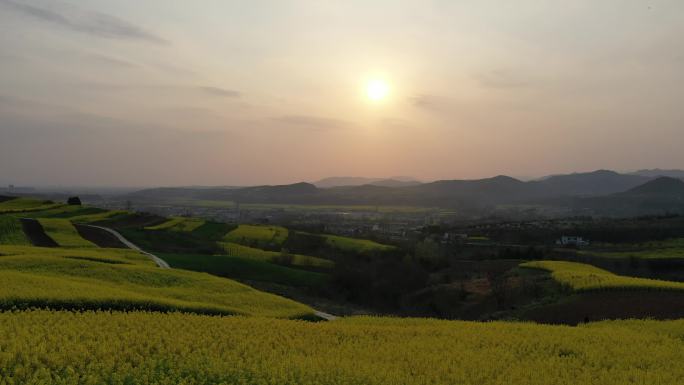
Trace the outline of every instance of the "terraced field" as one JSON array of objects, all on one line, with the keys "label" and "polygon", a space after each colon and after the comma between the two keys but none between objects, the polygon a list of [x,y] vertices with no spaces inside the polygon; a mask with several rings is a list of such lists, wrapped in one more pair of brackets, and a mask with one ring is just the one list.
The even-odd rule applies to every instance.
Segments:
[{"label": "terraced field", "polygon": [[202,313],[255,315],[290,318],[305,317],[312,315],[312,310],[304,305],[273,295],[261,292],[233,281],[207,274],[171,269],[159,269],[145,256],[129,249],[70,248],[47,248],[1,245],[0,251],[0,309],[41,307],[75,309],[103,309],[173,311],[177,310]]},{"label": "terraced field", "polygon": [[145,230],[162,230],[184,232],[191,232],[202,226],[205,222],[204,220],[197,218],[175,217],[169,218],[166,222],[153,226],[145,227]]},{"label": "terraced field", "polygon": [[641,244],[629,245],[617,247],[612,247],[617,250],[582,250],[578,252],[581,255],[589,255],[610,258],[626,258],[649,259],[684,259],[684,238],[677,238],[664,241],[657,241]]},{"label": "terraced field", "polygon": [[[21,223],[22,212],[0,217],[0,384],[237,384],[493,384],[548,385],[573,384],[604,385],[641,384],[680,385],[684,379],[684,321],[620,321],[591,323],[574,328],[514,322],[481,323],[419,319],[354,317],[316,323],[302,321],[315,318],[313,309],[305,305],[255,289],[223,277],[309,289],[328,284],[330,275],[295,267],[323,270],[333,266],[329,260],[246,246],[255,245],[280,250],[288,237],[287,229],[273,226],[241,226],[231,232],[229,225],[186,218],[173,218],[126,229],[144,247],[176,242],[170,249],[194,249],[205,243],[222,246],[228,255],[158,253],[174,267],[187,270],[160,269],[145,255],[131,249],[101,248],[83,238],[73,223],[88,220],[100,221],[130,214],[69,207],[63,205],[26,212],[39,218]],[[632,289],[656,297],[643,301],[647,306],[662,298],[676,304],[684,283],[625,277],[589,265],[559,261],[533,261],[520,266],[550,272],[553,278],[573,291],[568,298],[598,297]],[[373,253],[394,248],[367,240],[325,235],[325,247],[357,253]],[[551,305],[554,314],[567,310],[581,319],[587,315],[601,319],[592,304],[567,301]],[[39,223],[56,245],[44,248],[29,245],[24,223]],[[628,300],[623,294],[598,305]],[[550,283],[546,274],[537,274]]]},{"label": "terraced field", "polygon": [[385,251],[394,249],[394,246],[384,245],[370,240],[331,235],[324,235],[326,243],[329,247],[336,248],[345,251],[357,253],[366,253],[378,251]]},{"label": "terraced field", "polygon": [[236,243],[247,246],[258,247],[277,247],[281,246],[288,236],[288,231],[285,227],[273,226],[238,225],[238,227],[227,234],[223,239],[227,242]]},{"label": "terraced field", "polygon": [[[85,209],[80,206],[59,204],[51,208],[43,210],[33,211],[22,213],[21,217],[32,218],[45,217],[43,218],[62,217],[67,217],[80,214],[82,212],[88,209]],[[99,208],[95,210],[102,211]]]},{"label": "terraced field", "polygon": [[129,212],[121,210],[112,210],[106,211],[100,213],[96,213],[76,215],[69,217],[69,220],[74,223],[92,223],[104,221],[126,216],[130,214]]},{"label": "terraced field", "polygon": [[684,375],[684,343],[684,321],[623,321],[603,322],[577,327],[554,326],[503,322],[483,323],[421,319],[371,318],[350,318],[321,323],[244,317],[215,317],[174,313],[60,312],[38,310],[0,313],[0,338],[3,348],[0,376],[17,384],[282,384],[313,384],[492,385],[507,384],[530,385],[614,385],[637,384],[681,385]]},{"label": "terraced field", "polygon": [[329,268],[333,266],[334,262],[324,259],[305,255],[268,251],[263,250],[240,245],[241,244],[226,242],[221,242],[220,244],[229,256],[248,258],[261,261],[275,263],[297,266],[324,268]]},{"label": "terraced field", "polygon": [[68,219],[54,218],[41,218],[37,220],[41,224],[46,235],[55,241],[59,246],[76,248],[77,247],[97,247],[97,245],[81,237],[81,236],[73,225]]},{"label": "terraced field", "polygon": [[675,282],[641,278],[630,277],[617,275],[591,265],[573,262],[561,261],[534,261],[524,263],[520,265],[521,267],[539,269],[550,272],[553,278],[563,285],[575,291],[627,290],[667,290],[684,291],[684,282]]},{"label": "terraced field", "polygon": [[319,273],[276,264],[270,262],[248,257],[221,255],[191,254],[163,253],[156,253],[173,267],[178,268],[208,273],[219,276],[233,279],[274,283],[295,287],[318,287],[326,284],[330,279],[327,274]]},{"label": "terraced field", "polygon": [[20,197],[18,198],[11,199],[0,202],[0,213],[19,213],[51,209],[57,207],[62,206],[61,204],[57,204],[51,201]]}]

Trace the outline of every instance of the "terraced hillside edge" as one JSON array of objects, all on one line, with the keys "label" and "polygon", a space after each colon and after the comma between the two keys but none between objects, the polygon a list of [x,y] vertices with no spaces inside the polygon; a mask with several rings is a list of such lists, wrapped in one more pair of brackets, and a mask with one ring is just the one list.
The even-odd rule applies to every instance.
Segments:
[{"label": "terraced hillside edge", "polygon": [[533,261],[521,264],[520,267],[539,269],[547,271],[551,273],[552,277],[560,283],[576,291],[624,290],[665,290],[684,291],[684,282],[675,282],[641,278],[630,277],[617,275],[591,265],[573,262],[561,261]]},{"label": "terraced hillside edge", "polygon": [[41,248],[37,247],[0,245],[0,281],[4,282],[0,287],[0,309],[43,307],[62,309],[104,309],[172,311],[182,311],[203,313],[257,315],[289,318],[310,317],[314,312],[306,306],[274,295],[261,292],[236,282],[206,274],[173,269],[158,269],[147,256],[128,249],[70,248]]}]

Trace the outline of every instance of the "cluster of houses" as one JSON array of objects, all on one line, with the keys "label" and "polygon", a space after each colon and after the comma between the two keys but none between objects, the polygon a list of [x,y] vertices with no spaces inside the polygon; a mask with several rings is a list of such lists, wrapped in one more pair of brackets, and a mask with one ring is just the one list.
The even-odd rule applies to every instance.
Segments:
[{"label": "cluster of houses", "polygon": [[564,246],[574,246],[578,247],[587,246],[589,245],[589,241],[584,239],[582,238],[584,237],[576,236],[561,236],[556,242],[557,245]]}]

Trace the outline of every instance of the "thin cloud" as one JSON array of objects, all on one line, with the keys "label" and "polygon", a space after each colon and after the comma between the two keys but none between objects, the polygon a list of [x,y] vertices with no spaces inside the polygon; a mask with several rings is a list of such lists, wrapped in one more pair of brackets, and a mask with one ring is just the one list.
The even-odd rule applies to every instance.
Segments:
[{"label": "thin cloud", "polygon": [[70,6],[60,5],[61,9],[57,9],[57,5],[53,4],[51,8],[45,8],[37,5],[11,0],[0,0],[1,4],[17,12],[35,19],[77,32],[83,33],[103,38],[122,39],[140,40],[158,44],[164,44],[169,43],[160,37],[140,27],[112,15],[96,12],[80,10]]},{"label": "thin cloud", "polygon": [[160,91],[181,94],[190,94],[195,96],[199,96],[203,95],[212,97],[229,98],[239,98],[243,95],[238,91],[212,86],[184,85],[154,84],[123,84],[92,82],[82,82],[73,84],[71,86],[79,89],[94,90],[100,90],[110,92],[121,92]]},{"label": "thin cloud", "polygon": [[433,111],[442,111],[447,110],[449,105],[448,100],[444,98],[439,96],[427,94],[419,94],[409,98],[409,102],[414,106],[423,109]]},{"label": "thin cloud", "polygon": [[83,55],[83,58],[91,62],[95,63],[109,66],[113,67],[126,68],[139,68],[140,66],[134,63],[106,55],[98,54],[92,53],[94,54],[87,54]]},{"label": "thin cloud", "polygon": [[235,90],[225,89],[217,87],[211,86],[199,86],[198,89],[209,95],[214,96],[223,97],[236,98],[241,97],[241,93]]},{"label": "thin cloud", "polygon": [[275,117],[272,120],[286,125],[315,130],[325,130],[345,128],[349,126],[349,122],[341,120],[316,116],[300,115],[287,115],[283,116]]}]

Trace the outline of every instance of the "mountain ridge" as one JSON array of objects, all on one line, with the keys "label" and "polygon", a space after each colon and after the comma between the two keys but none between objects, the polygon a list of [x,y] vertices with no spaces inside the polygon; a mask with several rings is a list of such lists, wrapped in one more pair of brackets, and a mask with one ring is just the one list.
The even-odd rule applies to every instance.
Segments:
[{"label": "mountain ridge", "polygon": [[523,181],[504,175],[489,178],[462,180],[442,180],[411,185],[389,186],[369,184],[323,188],[312,183],[302,182],[286,185],[268,185],[229,189],[214,188],[204,189],[171,188],[142,190],[128,195],[130,199],[153,200],[161,196],[167,198],[175,196],[186,199],[229,200],[244,203],[340,204],[403,205],[416,205],[434,207],[488,206],[515,203],[529,203],[564,197],[576,197],[608,195],[626,191],[654,179],[648,177],[618,173],[607,170],[597,170],[591,172],[552,176],[543,180]]}]

